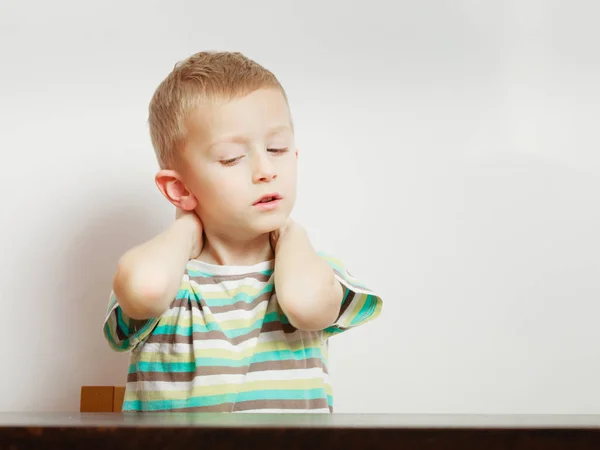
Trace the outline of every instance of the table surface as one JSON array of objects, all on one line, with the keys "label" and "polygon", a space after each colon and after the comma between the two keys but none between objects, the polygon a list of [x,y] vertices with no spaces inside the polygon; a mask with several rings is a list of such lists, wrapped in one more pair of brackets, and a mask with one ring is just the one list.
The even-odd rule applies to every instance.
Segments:
[{"label": "table surface", "polygon": [[204,447],[225,450],[256,449],[267,450],[363,450],[367,449],[398,450],[506,450],[596,450],[600,449],[600,416],[592,415],[409,415],[387,414],[242,414],[168,413],[0,413],[0,450],[41,449],[75,449],[94,450],[188,448]]},{"label": "table surface", "polygon": [[0,428],[79,428],[83,427],[94,428],[134,427],[151,428],[177,428],[182,427],[207,429],[208,428],[312,428],[350,429],[354,428],[373,429],[542,429],[600,429],[600,415],[446,415],[424,414],[420,415],[384,414],[235,414],[193,413],[82,413],[5,413],[0,413]]}]

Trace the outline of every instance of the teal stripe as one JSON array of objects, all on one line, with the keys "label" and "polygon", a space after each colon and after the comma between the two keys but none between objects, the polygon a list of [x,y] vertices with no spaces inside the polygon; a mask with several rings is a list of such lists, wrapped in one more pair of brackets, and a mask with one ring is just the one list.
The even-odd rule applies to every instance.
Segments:
[{"label": "teal stripe", "polygon": [[316,389],[298,390],[260,390],[247,392],[243,392],[238,394],[227,394],[208,396],[193,397],[188,399],[174,400],[158,400],[145,402],[138,400],[124,402],[122,407],[123,411],[147,411],[170,410],[182,408],[188,408],[210,406],[227,403],[262,400],[310,400],[324,398],[326,394],[324,388],[314,388]]},{"label": "teal stripe", "polygon": [[129,335],[130,330],[128,324],[124,321],[124,316],[120,307],[115,308],[115,312],[117,320],[117,325],[122,331],[126,336]]},{"label": "teal stripe", "polygon": [[[192,269],[187,269],[187,272],[190,277],[207,278],[218,277],[219,275],[214,274]],[[273,273],[273,269],[266,269],[266,270],[254,272],[263,275],[269,276]],[[240,281],[242,281],[242,278],[240,278]],[[240,276],[244,276],[246,275],[242,275]]]},{"label": "teal stripe", "polygon": [[257,272],[263,275],[268,276],[272,275],[274,272],[274,270],[272,269],[265,269],[267,270]]},{"label": "teal stripe", "polygon": [[341,327],[336,325],[328,328],[324,330],[327,334],[332,335],[338,334],[342,332],[343,330]]},{"label": "teal stripe", "polygon": [[193,323],[192,326],[182,326],[175,324],[160,325],[156,327],[153,334],[156,335],[175,335],[173,334],[189,337],[194,333],[206,333],[210,331],[222,331],[228,338],[232,338],[240,336],[261,328],[263,324],[280,321],[280,317],[278,313],[274,311],[255,321],[251,326],[239,329],[223,330],[219,327],[218,323],[213,322],[209,322],[205,324],[197,323]]},{"label": "teal stripe", "polygon": [[110,326],[110,321],[107,321],[104,327],[104,333],[108,341],[110,346],[115,350],[119,352],[123,352],[129,350],[129,338],[122,341],[119,341],[117,331]]},{"label": "teal stripe", "polygon": [[252,401],[257,400],[310,400],[324,398],[326,395],[324,388],[316,388],[312,389],[303,389],[289,390],[285,389],[267,390],[255,390],[247,392],[242,392],[237,395],[236,402]]},{"label": "teal stripe", "polygon": [[186,372],[190,373],[194,373],[197,367],[246,367],[252,363],[276,361],[297,360],[302,360],[310,358],[321,358],[321,348],[308,348],[295,351],[287,350],[280,350],[257,353],[255,355],[240,359],[203,357],[199,357],[190,362],[172,362],[150,361],[139,361],[134,366],[129,368],[130,373],[137,371],[142,372],[157,372],[164,373],[173,372],[182,373]]},{"label": "teal stripe", "polygon": [[187,272],[190,277],[206,278],[210,278],[216,276],[213,274],[204,272],[197,270],[187,269]]},{"label": "teal stripe", "polygon": [[183,373],[194,373],[197,366],[198,367],[219,367],[223,366],[228,367],[241,367],[248,364],[245,360],[237,360],[218,358],[198,358],[194,361],[188,362],[172,362],[150,361],[152,362],[141,361],[137,363],[137,368],[138,372]]},{"label": "teal stripe", "polygon": [[169,400],[167,399],[143,402],[138,400],[132,401],[125,401],[123,405],[123,411],[147,411],[170,410],[182,408],[187,408],[218,405],[225,403],[234,402],[236,395],[232,393],[227,394],[210,396],[194,397],[188,399],[174,400]]},{"label": "teal stripe", "polygon": [[142,407],[142,403],[138,400],[132,401],[125,400],[122,405],[122,410],[123,412],[132,411],[143,411]]},{"label": "teal stripe", "polygon": [[351,326],[355,326],[363,322],[370,317],[373,313],[376,307],[378,300],[375,296],[371,295],[366,295],[365,301],[361,309],[357,315],[353,319],[350,324]]},{"label": "teal stripe", "polygon": [[290,324],[289,320],[285,314],[281,314],[280,316],[279,314],[278,320],[283,324]]},{"label": "teal stripe", "polygon": [[196,333],[201,334],[207,333],[211,331],[222,331],[225,335],[229,339],[238,337],[260,329],[263,323],[267,323],[271,321],[267,320],[267,321],[258,320],[252,325],[248,327],[239,329],[223,330],[220,329],[217,323],[211,322],[207,324],[194,323],[190,326],[185,327],[177,325],[159,325],[155,330],[154,335],[177,335],[189,337]]},{"label": "teal stripe", "polygon": [[[103,328],[105,337],[107,338],[109,344],[114,350],[121,351],[126,351],[131,350],[134,346],[131,342],[133,340],[140,341],[145,335],[149,334],[148,332],[149,328],[156,324],[161,318],[156,318],[154,319],[150,319],[136,332],[131,335],[129,327],[125,325],[127,331],[125,339],[119,340],[117,332],[118,331],[110,327],[110,319],[106,322]],[[120,312],[120,307],[117,307],[112,314],[115,314],[118,322],[121,315]],[[123,326],[120,327],[124,332]]]}]

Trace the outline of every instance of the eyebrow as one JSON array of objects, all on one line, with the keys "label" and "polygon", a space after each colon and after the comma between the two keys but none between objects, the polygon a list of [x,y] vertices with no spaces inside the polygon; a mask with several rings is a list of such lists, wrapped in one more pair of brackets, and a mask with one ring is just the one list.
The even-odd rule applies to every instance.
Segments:
[{"label": "eyebrow", "polygon": [[[216,145],[227,143],[234,143],[243,144],[247,142],[248,138],[242,135],[231,135],[218,140],[216,140],[210,143],[207,148],[212,151]],[[286,132],[292,132],[292,128],[288,125],[281,125],[273,127],[267,131],[266,136],[268,138],[281,133]]]},{"label": "eyebrow", "polygon": [[267,136],[270,137],[277,134],[287,131],[291,132],[292,128],[288,125],[282,125],[280,126],[274,127],[270,129],[267,133]]}]

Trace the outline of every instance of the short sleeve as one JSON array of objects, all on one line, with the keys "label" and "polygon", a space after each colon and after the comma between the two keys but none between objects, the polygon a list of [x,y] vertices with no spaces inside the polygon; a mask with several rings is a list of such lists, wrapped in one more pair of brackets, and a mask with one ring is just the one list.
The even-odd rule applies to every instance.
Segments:
[{"label": "short sleeve", "polygon": [[351,275],[341,261],[329,255],[322,253],[318,253],[330,266],[333,270],[336,278],[341,284],[343,288],[343,298],[342,303],[338,317],[333,325],[324,330],[324,337],[327,338],[347,330],[364,324],[376,318],[381,314],[383,303],[382,298],[370,290],[358,280]]},{"label": "short sleeve", "polygon": [[136,320],[129,317],[123,312],[113,291],[111,291],[109,300],[108,311],[103,326],[103,333],[111,348],[116,351],[121,352],[125,352],[133,350],[149,336],[159,321],[161,317],[144,320]]}]

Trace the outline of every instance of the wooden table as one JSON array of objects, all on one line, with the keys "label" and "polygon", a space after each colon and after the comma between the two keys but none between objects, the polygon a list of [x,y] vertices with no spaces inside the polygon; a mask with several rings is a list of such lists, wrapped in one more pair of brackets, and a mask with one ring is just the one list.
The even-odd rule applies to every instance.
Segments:
[{"label": "wooden table", "polygon": [[600,449],[600,416],[490,416],[468,415],[347,415],[343,414],[323,415],[257,414],[127,413],[0,413],[0,449],[75,448],[113,450],[119,448],[131,450],[164,448],[221,450],[228,449],[294,450],[373,449],[379,448],[404,450],[417,449],[493,450],[500,449],[569,449]]}]

